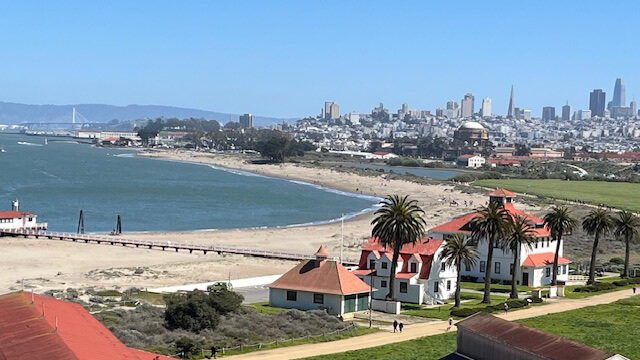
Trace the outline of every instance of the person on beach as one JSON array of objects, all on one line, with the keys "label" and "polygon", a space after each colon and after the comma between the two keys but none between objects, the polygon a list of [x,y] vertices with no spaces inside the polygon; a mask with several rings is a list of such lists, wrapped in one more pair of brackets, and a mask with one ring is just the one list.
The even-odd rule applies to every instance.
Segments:
[{"label": "person on beach", "polygon": [[399,328],[399,332],[402,333],[404,325],[401,321],[398,326]]},{"label": "person on beach", "polygon": [[398,324],[397,320],[394,320],[393,323],[393,332],[395,333],[397,330]]},{"label": "person on beach", "polygon": [[447,331],[449,331],[451,328],[453,324],[453,319],[451,316],[448,320],[448,326],[446,330]]}]

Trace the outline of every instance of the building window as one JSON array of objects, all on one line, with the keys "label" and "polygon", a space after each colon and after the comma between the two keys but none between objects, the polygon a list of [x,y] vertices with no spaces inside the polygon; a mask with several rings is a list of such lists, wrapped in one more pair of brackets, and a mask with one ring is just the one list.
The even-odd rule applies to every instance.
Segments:
[{"label": "building window", "polygon": [[375,269],[375,260],[371,259],[370,261],[369,259],[369,269]]},{"label": "building window", "polygon": [[513,275],[513,264],[510,264],[510,266],[509,275]]},{"label": "building window", "polygon": [[407,282],[400,282],[400,293],[407,293],[408,287],[408,286]]},{"label": "building window", "polygon": [[546,238],[547,242],[547,247],[550,247],[550,241],[548,237]]},{"label": "building window", "polygon": [[480,272],[485,272],[486,268],[486,262],[484,261],[480,261]]},{"label": "building window", "polygon": [[562,268],[562,274],[566,274],[567,272],[567,265],[563,265]]},{"label": "building window", "polygon": [[465,271],[469,272],[470,270],[471,272],[471,264],[469,263],[465,263]]},{"label": "building window", "polygon": [[494,266],[494,270],[495,274],[500,274],[501,268],[501,264],[500,262],[496,262]]},{"label": "building window", "polygon": [[551,269],[550,267],[546,267],[545,272],[545,276],[548,277],[551,275]]},{"label": "building window", "polygon": [[383,269],[387,269],[388,267],[388,263],[383,261],[381,264],[381,268]]},{"label": "building window", "polygon": [[437,282],[434,282],[434,293],[438,293],[439,291],[439,282],[435,281]]},{"label": "building window", "polygon": [[286,296],[288,301],[297,301],[297,292],[295,291],[287,291],[287,292]]},{"label": "building window", "polygon": [[417,271],[417,263],[411,263],[410,266],[410,272],[412,273],[416,273]]},{"label": "building window", "polygon": [[386,280],[382,280],[381,283],[381,288],[386,288],[387,286],[387,282]]},{"label": "building window", "polygon": [[451,290],[451,280],[447,280],[446,287],[448,292],[449,291]]},{"label": "building window", "polygon": [[446,264],[444,263],[445,262],[441,263],[441,270],[439,271],[444,272],[446,268]]},{"label": "building window", "polygon": [[537,250],[538,246],[538,241],[536,241],[535,243],[535,247]]},{"label": "building window", "polygon": [[324,302],[324,294],[316,293],[314,293],[314,303],[317,304],[323,304]]}]

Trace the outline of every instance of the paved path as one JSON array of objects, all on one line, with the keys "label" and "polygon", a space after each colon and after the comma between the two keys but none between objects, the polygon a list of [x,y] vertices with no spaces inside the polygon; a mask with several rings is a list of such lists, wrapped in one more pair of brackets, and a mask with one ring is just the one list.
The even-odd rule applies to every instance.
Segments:
[{"label": "paved path", "polygon": [[[402,333],[390,333],[386,331],[336,341],[279,348],[270,350],[260,351],[229,357],[235,360],[255,359],[260,360],[296,359],[311,356],[329,354],[374,347],[382,345],[415,339],[421,337],[440,334],[446,332],[447,325],[445,320],[421,324],[407,325]],[[581,299],[566,299],[558,300],[543,306],[535,306],[527,309],[496,315],[500,317],[511,321],[526,318],[534,317],[596,305],[606,304],[632,296],[632,289],[627,289]]]}]

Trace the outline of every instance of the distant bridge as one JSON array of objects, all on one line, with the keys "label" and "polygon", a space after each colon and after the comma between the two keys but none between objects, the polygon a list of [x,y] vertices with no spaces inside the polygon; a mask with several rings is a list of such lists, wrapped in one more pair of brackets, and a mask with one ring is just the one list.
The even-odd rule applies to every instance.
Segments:
[{"label": "distant bridge", "polygon": [[[107,236],[53,232],[38,230],[6,230],[0,230],[0,237],[6,236],[32,238],[39,239],[40,237],[51,240],[78,242],[112,245],[120,245],[126,247],[130,247],[167,250],[168,249],[178,252],[181,250],[191,252],[196,251],[205,253],[212,252],[220,254],[233,254],[283,260],[301,261],[302,260],[314,259],[315,255],[285,252],[221,246],[178,243],[174,243],[170,241],[156,241],[125,239],[109,235]],[[354,260],[346,260],[342,263],[349,266],[359,264]]]}]

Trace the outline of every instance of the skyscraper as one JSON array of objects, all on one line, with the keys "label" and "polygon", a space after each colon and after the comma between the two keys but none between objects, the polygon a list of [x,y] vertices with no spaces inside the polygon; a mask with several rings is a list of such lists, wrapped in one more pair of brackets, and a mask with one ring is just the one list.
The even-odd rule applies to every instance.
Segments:
[{"label": "skyscraper", "polygon": [[594,89],[590,94],[589,110],[591,110],[591,116],[594,117],[596,116],[600,117],[604,117],[605,108],[606,100],[606,93],[601,89]]},{"label": "skyscraper", "polygon": [[626,106],[625,91],[625,87],[624,82],[622,78],[617,78],[615,83],[613,97],[611,105],[611,107],[622,107]]},{"label": "skyscraper", "polygon": [[253,128],[253,115],[248,113],[245,114],[240,116],[240,117],[239,121],[242,128]]},{"label": "skyscraper", "polygon": [[632,116],[634,116],[638,115],[637,106],[637,104],[635,100],[632,100],[630,103],[630,105]]},{"label": "skyscraper", "polygon": [[471,93],[467,93],[464,97],[461,102],[461,117],[472,117],[474,112],[474,97]]},{"label": "skyscraper", "polygon": [[481,116],[484,117],[489,117],[492,115],[491,112],[491,100],[489,97],[485,97],[482,102],[481,112]]},{"label": "skyscraper", "polygon": [[555,120],[555,107],[549,106],[545,106],[547,107],[543,107],[542,114],[542,120],[544,121]]},{"label": "skyscraper", "polygon": [[571,119],[572,109],[570,105],[568,104],[568,100],[567,102],[562,108],[562,120],[565,121],[570,121]]},{"label": "skyscraper", "polygon": [[339,105],[335,102],[325,102],[324,113],[324,119],[327,120],[334,120],[339,118],[340,117],[339,110]]},{"label": "skyscraper", "polygon": [[515,118],[516,116],[514,98],[514,88],[512,84],[509,104],[507,115],[507,117]]}]

